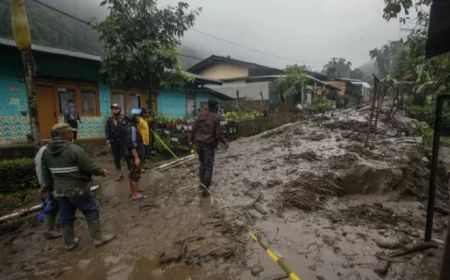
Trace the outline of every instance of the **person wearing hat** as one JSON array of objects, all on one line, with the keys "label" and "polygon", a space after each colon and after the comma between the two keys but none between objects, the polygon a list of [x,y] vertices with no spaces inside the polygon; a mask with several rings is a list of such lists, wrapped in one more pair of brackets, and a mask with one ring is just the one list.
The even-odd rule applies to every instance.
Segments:
[{"label": "person wearing hat", "polygon": [[126,127],[123,121],[125,116],[121,114],[121,106],[117,103],[113,103],[111,106],[112,116],[107,119],[105,126],[105,130],[106,144],[111,151],[113,156],[114,162],[116,169],[116,175],[115,180],[119,181],[123,179],[123,174],[121,166],[121,159],[124,159],[129,170],[131,166],[125,145],[125,131]]},{"label": "person wearing hat", "polygon": [[93,161],[85,151],[79,145],[72,143],[74,130],[68,123],[57,123],[52,128],[53,139],[48,145],[42,156],[42,176],[44,185],[52,190],[59,203],[60,209],[60,222],[63,232],[63,237],[66,250],[73,250],[78,243],[80,238],[75,237],[74,230],[75,211],[78,209],[84,214],[87,225],[95,246],[100,246],[115,238],[114,234],[103,234],[100,228],[99,213],[96,200],[91,193],[89,184],[92,175],[101,176],[105,177],[107,173],[106,169],[102,169],[97,163]]},{"label": "person wearing hat", "polygon": [[141,112],[141,109],[132,109],[132,115],[125,117],[127,124],[125,140],[126,145],[130,159],[131,164],[131,168],[129,174],[129,185],[131,197],[134,201],[140,200],[145,198],[145,196],[139,192],[139,183],[141,176],[141,167],[143,156],[144,156],[143,151],[142,138],[139,131],[138,124],[138,117]]},{"label": "person wearing hat", "polygon": [[[220,121],[217,115],[218,106],[218,102],[211,98],[208,102],[208,111],[200,112],[193,126],[191,135],[189,140],[191,144],[195,144],[200,163],[199,172],[199,178],[201,183],[208,189],[210,187],[212,179],[215,154],[215,150],[218,144],[222,143],[227,146],[226,140],[222,135],[220,124]],[[201,186],[204,196],[209,193]]]},{"label": "person wearing hat", "polygon": [[76,108],[74,100],[70,99],[72,100],[68,100],[66,106],[63,111],[64,122],[69,124],[73,129],[74,127],[73,135],[74,133],[74,140],[78,139],[77,138],[78,126],[78,122],[82,123],[81,122],[81,120]]}]

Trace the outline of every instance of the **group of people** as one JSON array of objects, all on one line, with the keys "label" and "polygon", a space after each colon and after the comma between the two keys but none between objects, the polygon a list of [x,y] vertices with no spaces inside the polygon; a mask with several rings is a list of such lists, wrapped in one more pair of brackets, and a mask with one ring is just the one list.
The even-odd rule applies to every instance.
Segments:
[{"label": "group of people", "polygon": [[[114,239],[116,235],[103,233],[100,226],[99,212],[96,200],[90,190],[91,176],[107,176],[107,170],[102,168],[79,146],[73,142],[77,129],[67,122],[55,124],[52,128],[50,143],[41,147],[35,158],[36,169],[38,180],[41,186],[41,192],[46,193],[46,200],[51,206],[46,208],[44,221],[46,225],[45,237],[50,239],[63,237],[66,250],[71,250],[75,248],[79,241],[74,232],[75,213],[77,209],[81,211],[85,217],[90,234],[94,241],[94,246],[100,246]],[[111,107],[112,115],[107,121],[105,128],[106,143],[113,155],[116,172],[115,180],[119,181],[124,179],[120,160],[124,160],[129,170],[129,186],[132,200],[138,201],[146,197],[139,191],[139,180],[141,176],[141,168],[145,160],[149,155],[149,148],[151,133],[146,119],[148,111],[141,109],[133,109],[130,116],[121,115],[121,106],[114,102]],[[217,115],[218,103],[214,100],[208,100],[208,111],[201,112],[195,121],[189,140],[191,145],[195,145],[200,160],[199,177],[203,194],[207,195],[212,179],[215,151],[219,143],[227,144],[222,134],[219,119]],[[59,215],[59,224],[62,229],[62,235],[56,228],[58,213]]]}]

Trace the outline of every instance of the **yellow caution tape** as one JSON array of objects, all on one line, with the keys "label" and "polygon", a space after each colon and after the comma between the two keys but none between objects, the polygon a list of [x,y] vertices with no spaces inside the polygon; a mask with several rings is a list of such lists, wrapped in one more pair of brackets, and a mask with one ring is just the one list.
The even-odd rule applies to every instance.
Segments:
[{"label": "yellow caution tape", "polygon": [[[251,228],[244,223],[240,220],[236,218],[235,223],[244,228],[251,238],[253,240],[258,243],[271,258],[286,274],[292,280],[301,280],[301,278],[287,266],[279,256],[268,246],[263,242],[261,238],[252,231]],[[193,171],[189,169],[189,167],[184,163],[181,160],[170,148],[159,136],[157,133],[153,133],[154,136],[173,157],[178,161],[179,161],[189,174],[199,181],[200,185],[214,198],[211,192],[197,177]]]}]

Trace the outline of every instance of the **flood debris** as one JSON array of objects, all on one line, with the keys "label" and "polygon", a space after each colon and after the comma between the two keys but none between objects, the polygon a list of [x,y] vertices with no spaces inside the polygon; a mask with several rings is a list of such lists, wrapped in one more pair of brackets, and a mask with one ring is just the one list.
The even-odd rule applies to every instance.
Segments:
[{"label": "flood debris", "polygon": [[283,185],[280,197],[281,209],[285,209],[287,207],[293,207],[305,210],[316,210],[323,207],[324,201],[331,196],[337,196],[342,192],[342,188],[335,183],[327,179],[314,174],[305,172],[303,173],[296,179]]}]

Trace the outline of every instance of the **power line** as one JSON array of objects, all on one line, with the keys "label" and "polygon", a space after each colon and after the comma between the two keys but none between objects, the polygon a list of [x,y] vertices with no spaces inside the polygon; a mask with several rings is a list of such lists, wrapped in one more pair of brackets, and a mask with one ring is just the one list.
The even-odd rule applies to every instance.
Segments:
[{"label": "power line", "polygon": [[47,4],[39,0],[31,0],[49,9],[59,13],[68,17],[72,19],[80,22],[85,24],[89,26],[92,24],[88,21],[83,20],[72,15],[54,7]]},{"label": "power line", "polygon": [[269,56],[276,57],[280,59],[284,59],[297,61],[300,62],[317,63],[321,63],[323,62],[315,61],[307,61],[296,58],[284,56],[268,52],[258,49],[246,46],[242,44],[226,39],[224,39],[215,35],[206,32],[193,28],[191,28],[191,30],[198,33],[218,40],[243,48],[254,52],[258,52]]},{"label": "power line", "polygon": [[[301,60],[296,58],[284,56],[268,52],[258,49],[246,46],[242,44],[226,39],[217,36],[197,29],[193,28],[191,30],[198,33],[227,43],[242,48],[255,52],[257,52],[269,56],[275,57],[279,59],[289,60],[305,63],[315,64],[316,63],[324,63],[317,61],[311,61]],[[39,0],[31,0],[49,9],[68,17],[72,19],[87,25],[90,26],[91,24],[90,22],[79,18],[61,10],[45,3]],[[177,53],[181,56],[201,61],[204,59],[193,56]]]}]

